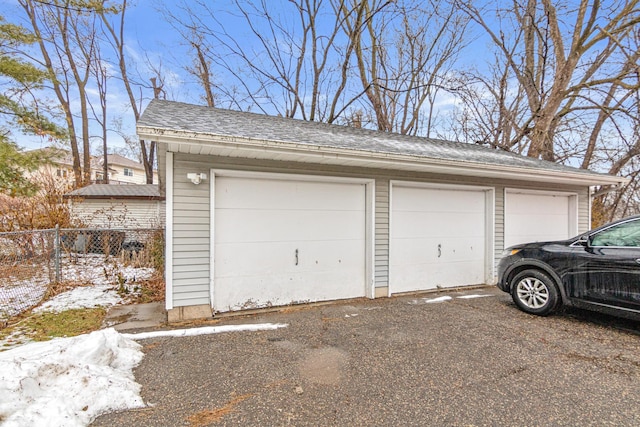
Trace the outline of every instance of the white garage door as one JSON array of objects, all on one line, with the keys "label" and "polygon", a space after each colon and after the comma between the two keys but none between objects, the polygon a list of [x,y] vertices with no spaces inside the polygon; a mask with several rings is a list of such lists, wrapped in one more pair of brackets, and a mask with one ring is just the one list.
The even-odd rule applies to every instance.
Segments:
[{"label": "white garage door", "polygon": [[215,176],[214,193],[214,264],[213,303],[215,311],[229,311],[316,301],[365,296],[366,210],[366,184],[339,181],[325,182],[295,178],[281,179],[266,175],[259,177]]},{"label": "white garage door", "polygon": [[576,218],[577,218],[575,195],[516,192],[507,190],[506,194],[505,205],[505,248],[520,243],[566,239],[577,234]]},{"label": "white garage door", "polygon": [[394,184],[392,188],[392,196],[390,236],[390,293],[396,293],[432,289],[438,287],[447,287],[480,284],[485,282],[486,248],[486,194],[484,190],[466,189],[428,188],[416,186],[405,186]]}]

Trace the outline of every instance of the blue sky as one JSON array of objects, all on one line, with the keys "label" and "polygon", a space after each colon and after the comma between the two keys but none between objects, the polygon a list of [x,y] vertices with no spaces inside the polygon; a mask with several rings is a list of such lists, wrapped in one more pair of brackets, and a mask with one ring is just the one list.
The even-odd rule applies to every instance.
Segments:
[{"label": "blue sky", "polygon": [[[186,60],[184,55],[185,49],[180,37],[158,10],[163,6],[171,5],[175,3],[156,0],[131,0],[127,11],[126,30],[126,43],[128,54],[136,62],[128,64],[130,70],[136,68],[140,74],[142,82],[148,85],[153,72],[147,67],[148,62],[160,67],[165,78],[165,89],[167,99],[196,103],[202,103],[200,90],[183,68]],[[127,114],[128,99],[124,91],[115,81],[108,83],[110,121],[121,119],[124,132],[131,136],[135,135],[135,125],[131,114]],[[16,0],[0,0],[0,9],[9,22],[19,22],[22,15]],[[30,149],[48,145],[51,142],[35,137],[22,137],[16,138],[21,146]],[[112,130],[109,134],[109,147],[124,147],[123,139]],[[227,29],[240,39],[247,30],[243,25],[227,25]],[[452,96],[446,96],[439,100],[440,109],[452,109]],[[473,49],[468,49],[467,52],[477,52],[480,56],[485,52],[483,41],[476,41]],[[480,62],[474,54],[467,54],[463,59],[469,66]],[[225,0],[216,0],[213,4],[216,8],[225,9],[230,2]],[[150,91],[147,91],[143,103],[143,110],[149,100]],[[96,138],[91,146],[98,148],[102,143]],[[228,24],[232,17],[225,15],[223,19]],[[95,135],[99,134],[98,128],[94,127]],[[217,83],[225,84],[225,80],[218,80]],[[276,111],[267,111],[275,115]],[[177,6],[171,10],[176,11]]]},{"label": "blue sky", "polygon": [[[145,80],[145,84],[150,84],[148,79],[151,75],[144,64],[147,55],[153,63],[162,63],[168,76],[173,76],[168,79],[172,86],[168,90],[185,95],[184,82],[178,74],[181,70],[175,65],[176,59],[166,53],[178,51],[180,41],[170,26],[160,15],[154,5],[156,0],[134,0],[129,8],[126,26],[126,42],[127,50],[131,57],[137,59],[137,63],[130,66],[137,68]],[[113,82],[108,83],[110,119],[122,118],[123,128],[128,134],[134,135],[135,131],[135,124],[131,118],[131,114],[127,114],[128,106],[128,99],[123,89]],[[28,27],[25,22],[23,14],[16,0],[0,0],[0,12],[8,22],[21,24]],[[50,145],[49,140],[33,136],[14,135],[14,139],[25,149],[32,149]],[[109,145],[116,148],[124,146],[123,139],[114,132],[109,133]],[[91,144],[96,147],[101,144],[97,140]],[[99,133],[98,129],[94,127],[95,135]],[[145,99],[143,106],[149,101]],[[95,90],[90,87],[89,92]]]}]

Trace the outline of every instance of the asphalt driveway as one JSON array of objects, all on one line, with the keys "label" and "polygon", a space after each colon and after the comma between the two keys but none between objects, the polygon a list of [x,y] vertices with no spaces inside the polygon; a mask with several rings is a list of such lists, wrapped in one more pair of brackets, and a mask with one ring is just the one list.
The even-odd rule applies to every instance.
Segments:
[{"label": "asphalt driveway", "polygon": [[[508,296],[492,287],[458,292],[445,292],[372,300],[359,300],[312,307],[298,307],[279,312],[224,318],[209,324],[288,323],[289,327],[272,331],[231,333],[191,337],[143,340],[145,359],[135,371],[147,408],[102,416],[93,424],[97,426],[184,426],[226,425],[261,426],[385,426],[630,425],[640,425],[640,324],[573,310],[545,318],[531,316],[517,310]],[[440,302],[433,301],[440,297],[452,297]]]}]

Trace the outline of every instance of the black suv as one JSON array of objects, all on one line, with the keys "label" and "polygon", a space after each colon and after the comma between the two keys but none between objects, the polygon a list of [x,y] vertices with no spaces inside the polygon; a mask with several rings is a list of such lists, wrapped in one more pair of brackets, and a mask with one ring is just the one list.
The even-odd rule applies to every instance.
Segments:
[{"label": "black suv", "polygon": [[567,240],[562,241],[521,244],[506,249],[498,265],[498,288],[511,294],[514,301],[519,308],[526,312],[538,315],[547,315],[563,304],[607,313],[625,317],[640,318],[640,215],[614,222]]}]

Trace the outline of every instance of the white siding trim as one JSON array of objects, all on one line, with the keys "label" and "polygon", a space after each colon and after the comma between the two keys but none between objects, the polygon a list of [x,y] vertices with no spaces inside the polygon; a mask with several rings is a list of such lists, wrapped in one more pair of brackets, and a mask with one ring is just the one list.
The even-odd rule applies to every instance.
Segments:
[{"label": "white siding trim", "polygon": [[211,169],[209,174],[210,178],[210,193],[209,197],[210,205],[210,214],[209,219],[210,225],[209,229],[210,235],[210,258],[209,263],[210,275],[209,296],[210,304],[214,313],[214,297],[215,275],[214,276],[215,268],[215,224],[215,205],[216,201],[215,196],[215,179],[216,175],[214,169]]},{"label": "white siding trim", "polygon": [[375,235],[374,272],[374,292],[376,287],[388,289],[388,281],[389,237],[389,181],[382,179],[376,179],[375,194],[375,208],[374,217],[375,221],[374,228]]},{"label": "white siding trim", "polygon": [[495,284],[496,280],[495,273],[495,242],[496,238],[495,231],[495,188],[485,189],[485,216],[486,214],[485,230],[485,284]]},{"label": "white siding trim", "polygon": [[299,181],[332,182],[352,183],[369,184],[373,182],[373,179],[365,178],[356,178],[316,175],[288,173],[256,172],[252,171],[225,169],[211,169],[212,178],[214,175],[220,176],[246,178],[260,178],[276,180],[294,180]]},{"label": "white siding trim", "polygon": [[165,238],[165,281],[166,285],[165,290],[165,308],[169,310],[173,309],[173,227],[174,191],[173,187],[174,183],[173,156],[173,152],[166,152],[166,215]]},{"label": "white siding trim", "polygon": [[365,237],[366,241],[365,256],[366,256],[365,265],[366,270],[365,275],[366,284],[365,296],[371,299],[375,298],[375,180],[369,180],[365,182],[365,193],[366,191],[365,201],[366,205],[365,210],[365,222],[366,232]]},{"label": "white siding trim", "polygon": [[386,256],[387,266],[387,297],[391,297],[392,293],[391,285],[393,277],[393,274],[391,266],[391,256],[393,232],[392,228],[394,223],[393,212],[393,185],[397,182],[390,179],[388,186],[388,201],[389,199],[388,214],[389,221],[388,228],[388,248]]},{"label": "white siding trim", "polygon": [[592,227],[592,208],[593,196],[595,188],[591,186],[588,189],[588,198],[587,196],[588,202],[588,211],[587,215],[588,227],[589,231]]}]

